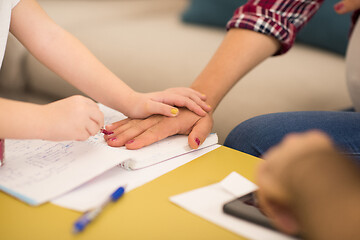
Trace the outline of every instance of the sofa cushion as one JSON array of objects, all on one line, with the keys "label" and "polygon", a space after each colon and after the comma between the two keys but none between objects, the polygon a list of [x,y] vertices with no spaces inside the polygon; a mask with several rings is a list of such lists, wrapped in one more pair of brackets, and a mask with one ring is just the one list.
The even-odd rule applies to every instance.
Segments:
[{"label": "sofa cushion", "polygon": [[224,28],[228,20],[232,17],[233,13],[237,7],[246,2],[246,0],[236,1],[238,0],[191,0],[188,8],[184,11],[182,16],[182,20],[187,23],[192,23],[219,27]]},{"label": "sofa cushion", "polygon": [[[332,7],[339,0],[326,0],[310,22],[300,31],[297,37],[297,42],[298,42],[325,49],[343,55],[345,55],[348,38],[348,34],[350,26],[350,14],[340,15],[336,14]],[[192,0],[190,4],[183,14],[182,18],[184,22],[207,25],[211,26],[224,27],[229,19],[231,18],[235,9],[246,2],[246,0]]]}]

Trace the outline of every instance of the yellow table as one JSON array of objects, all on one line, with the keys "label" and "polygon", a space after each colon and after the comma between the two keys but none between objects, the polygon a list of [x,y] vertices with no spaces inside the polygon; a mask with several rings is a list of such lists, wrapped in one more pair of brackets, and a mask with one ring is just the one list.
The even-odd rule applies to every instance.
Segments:
[{"label": "yellow table", "polygon": [[225,147],[221,147],[175,170],[170,172],[151,182],[124,195],[118,202],[110,204],[83,232],[74,236],[71,231],[73,222],[82,214],[47,203],[37,207],[31,207],[1,192],[0,193],[0,240],[59,239],[63,240],[70,239],[94,239],[98,240],[115,239],[218,239],[244,239],[239,236],[182,209],[169,201],[170,196],[218,182],[228,175],[231,171],[236,171],[250,180],[254,180],[254,170],[261,160],[246,154]]}]

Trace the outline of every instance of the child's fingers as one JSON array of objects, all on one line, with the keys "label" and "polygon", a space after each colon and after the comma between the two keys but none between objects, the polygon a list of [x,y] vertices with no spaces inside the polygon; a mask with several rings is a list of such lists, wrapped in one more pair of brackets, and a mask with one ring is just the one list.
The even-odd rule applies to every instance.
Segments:
[{"label": "child's fingers", "polygon": [[159,102],[155,101],[149,101],[149,102],[146,106],[147,109],[143,112],[147,112],[149,114],[146,116],[145,117],[156,114],[159,114],[170,117],[174,117],[178,115],[179,111],[179,109],[173,106]]},{"label": "child's fingers", "polygon": [[207,97],[203,94],[199,93],[199,92],[189,88],[175,88],[177,89],[173,91],[173,89],[171,92],[181,96],[187,97],[194,101],[197,104],[204,110],[208,113],[211,109],[211,107],[205,102],[206,98]]},{"label": "child's fingers", "polygon": [[192,111],[198,115],[203,117],[204,115],[205,117],[206,113],[205,111],[210,111],[211,107],[204,102],[200,99],[199,98],[193,99],[186,97],[184,97],[179,95],[175,96],[177,95],[173,96],[170,96],[166,99],[165,99],[164,103],[171,104],[180,107],[185,107]]},{"label": "child's fingers", "polygon": [[98,108],[96,109],[92,112],[91,111],[90,119],[96,123],[98,125],[99,129],[104,125],[104,115]]},{"label": "child's fingers", "polygon": [[192,89],[188,88],[176,88],[174,89],[169,89],[163,92],[150,93],[150,98],[155,101],[179,107],[185,107],[194,112],[200,116],[205,116],[205,111],[208,112],[211,110],[211,106],[206,103],[203,99],[207,99],[198,92]]},{"label": "child's fingers", "polygon": [[92,121],[89,121],[86,125],[86,131],[88,132],[89,136],[93,136],[97,134],[98,133],[100,129],[100,125],[96,122],[91,120]]},{"label": "child's fingers", "polygon": [[[204,110],[207,112],[211,111],[211,107],[205,102],[206,98],[205,96],[205,99],[202,99],[200,95],[193,93],[195,92],[187,91],[189,90],[196,91],[194,90],[184,88],[186,89],[179,89],[176,94],[178,95],[176,96],[186,97],[190,99],[198,105]],[[182,106],[177,104],[180,104],[181,103],[174,103],[174,105],[178,106]],[[175,100],[180,101],[181,99],[177,97]],[[186,105],[182,105],[184,106],[188,107]]]},{"label": "child's fingers", "polygon": [[201,100],[205,101],[206,99],[206,95],[199,92],[195,90],[190,88],[180,87],[178,88],[172,88],[165,90],[172,93],[179,94],[181,95],[190,97],[191,95],[195,95],[201,99]]},{"label": "child's fingers", "polygon": [[[179,107],[185,107],[192,111],[198,115],[200,116],[204,116],[207,114],[206,113],[201,106],[200,106],[190,98],[179,95],[173,94],[167,94],[165,95],[163,94],[151,100],[161,103]],[[170,116],[176,116],[177,114],[176,110],[172,108],[175,108],[170,106],[166,107],[162,105],[161,109],[159,104],[157,108],[163,110],[160,112],[155,112],[163,115]],[[153,113],[154,113],[150,107],[149,110]],[[170,115],[169,113],[170,110]]]},{"label": "child's fingers", "polygon": [[89,119],[85,122],[83,122],[81,127],[78,127],[72,131],[77,133],[76,134],[73,138],[74,139],[78,141],[83,141],[87,140],[90,136],[92,136],[96,135],[99,131],[100,127],[99,127],[98,123],[90,119]]},{"label": "child's fingers", "polygon": [[209,105],[204,101],[200,98],[196,96],[191,96],[190,99],[192,100],[204,110],[207,112],[211,111],[211,109],[212,109],[210,105]]}]

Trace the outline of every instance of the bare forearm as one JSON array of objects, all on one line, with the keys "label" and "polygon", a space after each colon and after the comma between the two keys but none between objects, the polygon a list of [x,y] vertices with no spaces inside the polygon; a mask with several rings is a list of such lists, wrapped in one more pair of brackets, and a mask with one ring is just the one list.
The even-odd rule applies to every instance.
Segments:
[{"label": "bare forearm", "polygon": [[34,104],[15,101],[0,98],[0,107],[2,115],[0,119],[0,138],[12,138],[16,139],[21,138],[40,138],[41,133],[42,125],[39,118],[41,118],[38,113],[39,113],[41,106]]},{"label": "bare forearm", "polygon": [[115,75],[106,67],[77,39],[70,34],[63,30],[59,30],[56,37],[51,43],[47,44],[47,48],[40,52],[36,52],[36,55],[42,63],[61,77],[92,98],[115,109],[126,111],[126,101],[134,91]]},{"label": "bare forearm", "polygon": [[277,51],[280,45],[275,38],[248,30],[240,29],[231,29],[228,33],[217,51],[206,67],[193,83],[191,87],[207,95],[207,102],[215,109],[222,99],[227,93],[236,83],[240,79],[245,76],[248,72]]},{"label": "bare forearm", "polygon": [[[61,77],[94,99],[116,109],[124,109],[126,100],[133,91],[123,82],[102,64],[80,41],[53,22],[34,0],[25,0],[20,2],[13,12],[10,30],[37,59],[46,66]],[[27,14],[27,16],[18,16],[23,14]],[[32,10],[23,11],[27,8]]]}]

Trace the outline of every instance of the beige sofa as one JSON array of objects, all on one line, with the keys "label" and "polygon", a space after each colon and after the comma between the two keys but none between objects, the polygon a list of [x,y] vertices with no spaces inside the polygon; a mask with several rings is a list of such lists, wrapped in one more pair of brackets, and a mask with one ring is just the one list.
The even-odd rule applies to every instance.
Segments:
[{"label": "beige sofa", "polygon": [[[224,37],[226,30],[185,24],[181,22],[180,15],[188,4],[188,0],[125,0],[111,1],[97,0],[66,1],[40,1],[41,5],[55,21],[77,37],[110,69],[133,88],[143,92],[154,91],[177,86],[189,86],[206,64]],[[282,111],[313,110],[332,110],[350,107],[350,101],[346,89],[343,57],[324,51],[300,45],[296,45],[289,53],[283,56],[270,58],[249,74],[233,88],[216,110],[214,132],[218,133],[222,144],[229,131],[239,123],[253,116],[266,113]],[[6,97],[43,103],[75,94],[80,93],[40,64],[10,35],[3,66],[0,75],[0,95]]]}]

